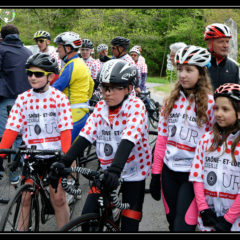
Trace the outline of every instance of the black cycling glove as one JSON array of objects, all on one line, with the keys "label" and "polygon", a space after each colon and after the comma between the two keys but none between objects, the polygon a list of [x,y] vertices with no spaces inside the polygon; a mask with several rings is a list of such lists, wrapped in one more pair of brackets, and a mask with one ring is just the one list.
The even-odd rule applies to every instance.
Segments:
[{"label": "black cycling glove", "polygon": [[217,218],[216,214],[213,210],[209,208],[209,209],[202,210],[200,213],[201,219],[202,217],[203,225],[206,226],[214,226],[217,222]]},{"label": "black cycling glove", "polygon": [[150,193],[153,199],[156,199],[154,200],[159,201],[161,198],[161,174],[152,174],[152,176],[150,184]]},{"label": "black cycling glove", "polygon": [[65,163],[59,162],[55,162],[51,165],[49,175],[49,179],[51,186],[55,189],[57,189],[60,177],[67,177],[71,172],[71,170],[66,168],[64,164]]},{"label": "black cycling glove", "polygon": [[217,218],[218,222],[214,225],[215,230],[218,232],[230,232],[232,225],[232,224],[225,220],[226,219],[222,216]]},{"label": "black cycling glove", "polygon": [[107,192],[111,192],[111,191],[116,189],[118,187],[119,183],[119,181],[120,173],[118,172],[111,171],[111,169],[107,169],[104,171],[104,175],[103,184],[104,188]]}]

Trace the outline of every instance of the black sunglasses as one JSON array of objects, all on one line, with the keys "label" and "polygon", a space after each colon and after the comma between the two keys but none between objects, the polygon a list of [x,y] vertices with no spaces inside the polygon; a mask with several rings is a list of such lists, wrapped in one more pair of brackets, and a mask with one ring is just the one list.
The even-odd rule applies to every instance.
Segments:
[{"label": "black sunglasses", "polygon": [[38,42],[42,43],[46,41],[46,39],[35,39],[35,42],[38,43]]},{"label": "black sunglasses", "polygon": [[50,72],[39,71],[35,71],[27,69],[26,68],[26,72],[29,77],[32,77],[33,75],[34,74],[36,78],[40,78],[44,76],[46,76],[52,73]]}]

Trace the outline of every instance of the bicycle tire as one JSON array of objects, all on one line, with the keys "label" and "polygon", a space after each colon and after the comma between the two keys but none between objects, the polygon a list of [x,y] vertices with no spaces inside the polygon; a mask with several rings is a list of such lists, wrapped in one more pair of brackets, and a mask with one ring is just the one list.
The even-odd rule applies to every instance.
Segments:
[{"label": "bicycle tire", "polygon": [[151,125],[154,129],[157,129],[159,120],[159,111],[156,107],[156,105],[154,100],[150,98],[149,100],[150,102],[150,109],[151,109],[148,115],[149,121]]},{"label": "bicycle tire", "polygon": [[9,175],[9,169],[8,165],[9,165],[8,161],[4,160],[3,164],[5,169],[3,173],[2,171],[2,176],[0,180],[0,203],[5,204],[7,204],[10,200],[12,194],[11,191],[11,185]]},{"label": "bicycle tire", "polygon": [[[114,223],[112,219],[108,218],[106,220],[104,224],[104,229],[99,229],[98,227],[100,216],[99,214],[95,213],[88,213],[90,214],[85,214],[70,221],[59,230],[61,232],[68,232],[72,231],[79,232],[118,232],[120,231],[116,224]],[[82,231],[82,227],[85,227],[86,229],[86,224],[89,229],[89,231]]]},{"label": "bicycle tire", "polygon": [[[24,184],[26,185],[23,185],[19,188],[14,196],[10,201],[6,207],[6,208],[2,216],[0,224],[0,231],[3,232],[19,232],[18,226],[19,222],[18,222],[21,211],[22,194],[25,192],[32,192],[32,185],[28,184]],[[31,231],[38,232],[39,230],[39,206],[38,199],[36,195],[37,194],[32,194],[31,197],[31,202],[28,221],[29,220],[28,224],[27,231]]]},{"label": "bicycle tire", "polygon": [[158,131],[154,130],[150,130],[149,133],[149,143],[152,150],[155,148],[155,144],[157,139],[158,133]]},{"label": "bicycle tire", "polygon": [[0,180],[0,203],[7,204],[10,200],[14,194],[19,184],[20,183],[13,184],[11,183],[10,178],[10,168],[12,161],[12,154],[7,154],[3,162],[4,171],[2,172],[2,176]]}]

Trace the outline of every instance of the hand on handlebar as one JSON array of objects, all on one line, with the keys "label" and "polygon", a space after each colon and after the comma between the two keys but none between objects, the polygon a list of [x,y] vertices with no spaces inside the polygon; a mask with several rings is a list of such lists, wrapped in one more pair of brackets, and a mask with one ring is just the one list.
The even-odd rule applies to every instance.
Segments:
[{"label": "hand on handlebar", "polygon": [[57,189],[60,177],[65,177],[69,175],[70,175],[71,171],[70,169],[65,167],[65,165],[61,162],[54,162],[51,166],[50,168],[49,179],[51,186],[55,189]]},{"label": "hand on handlebar", "polygon": [[111,171],[107,169],[104,172],[103,183],[104,189],[109,192],[111,192],[111,191],[116,189],[119,185],[119,177],[120,177],[118,173]]}]

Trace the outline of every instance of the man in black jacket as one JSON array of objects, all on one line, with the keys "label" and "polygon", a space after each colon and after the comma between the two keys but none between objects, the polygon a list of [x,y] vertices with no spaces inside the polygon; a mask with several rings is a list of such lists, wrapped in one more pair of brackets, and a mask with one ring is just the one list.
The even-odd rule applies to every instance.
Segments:
[{"label": "man in black jacket", "polygon": [[232,36],[230,29],[226,25],[218,23],[213,23],[215,24],[208,25],[205,32],[204,37],[208,47],[208,49],[211,53],[212,58],[211,59],[211,65],[208,69],[208,72],[211,79],[212,84],[214,91],[221,85],[225,83],[235,83],[239,84],[239,68],[236,62],[232,59],[228,57],[229,49],[229,41]]},{"label": "man in black jacket", "polygon": [[[31,87],[28,81],[27,75],[25,71],[25,64],[28,58],[32,53],[30,50],[23,46],[23,44],[19,37],[19,30],[15,25],[11,24],[7,24],[1,28],[1,36],[3,40],[0,44],[0,138],[4,131],[6,122],[8,117],[7,106],[10,105],[12,106],[16,99],[19,94],[31,88]],[[12,176],[11,180],[13,184],[17,182],[20,176]],[[21,138],[15,142],[15,147],[21,143]]]}]

